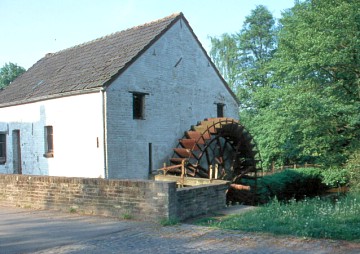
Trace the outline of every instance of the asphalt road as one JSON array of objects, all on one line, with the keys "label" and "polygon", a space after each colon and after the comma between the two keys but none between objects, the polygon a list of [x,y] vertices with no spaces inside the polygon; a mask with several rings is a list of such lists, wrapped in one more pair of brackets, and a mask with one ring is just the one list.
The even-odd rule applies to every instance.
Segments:
[{"label": "asphalt road", "polygon": [[102,254],[107,253],[136,253],[147,254],[154,253],[158,254],[193,253],[275,253],[325,253],[360,253],[360,243],[354,243],[341,241],[319,240],[290,237],[277,237],[261,234],[254,234],[242,232],[218,230],[184,223],[173,226],[164,227],[159,224],[144,222],[114,219],[95,216],[81,216],[76,214],[64,213],[53,211],[43,211],[0,206],[0,254],[39,253],[51,254],[86,253]]}]

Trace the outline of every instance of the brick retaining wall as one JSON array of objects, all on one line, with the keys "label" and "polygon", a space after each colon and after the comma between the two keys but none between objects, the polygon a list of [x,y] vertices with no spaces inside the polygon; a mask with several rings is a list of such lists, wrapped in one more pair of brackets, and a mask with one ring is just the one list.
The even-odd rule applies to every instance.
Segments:
[{"label": "brick retaining wall", "polygon": [[158,221],[162,219],[172,219],[176,218],[182,220],[202,214],[208,213],[209,211],[221,209],[225,206],[226,199],[225,194],[227,187],[225,184],[216,184],[176,189],[176,182],[168,182],[145,180],[110,180],[98,178],[76,178],[45,176],[19,175],[10,175],[0,174],[0,202],[5,205],[25,207],[36,209],[55,209],[68,212],[73,211],[84,214],[88,214],[109,216],[121,218],[129,218],[153,221]]},{"label": "brick retaining wall", "polygon": [[228,188],[227,184],[210,184],[208,185],[202,185],[191,187],[181,188],[176,191],[178,203],[177,208],[177,216],[182,220],[206,214],[212,211],[220,210],[224,208],[226,204],[226,191]]}]

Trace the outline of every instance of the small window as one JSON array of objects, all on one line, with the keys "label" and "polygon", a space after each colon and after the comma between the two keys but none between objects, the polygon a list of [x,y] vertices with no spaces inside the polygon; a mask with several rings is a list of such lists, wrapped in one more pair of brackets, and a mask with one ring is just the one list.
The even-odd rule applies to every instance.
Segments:
[{"label": "small window", "polygon": [[224,117],[224,108],[225,104],[219,103],[217,103],[217,117]]},{"label": "small window", "polygon": [[133,119],[144,119],[145,101],[145,94],[139,93],[133,93]]},{"label": "small window", "polygon": [[4,133],[0,133],[0,164],[5,164],[6,160],[6,134]]},{"label": "small window", "polygon": [[54,157],[53,137],[53,126],[45,126],[45,152],[44,157],[49,158]]}]

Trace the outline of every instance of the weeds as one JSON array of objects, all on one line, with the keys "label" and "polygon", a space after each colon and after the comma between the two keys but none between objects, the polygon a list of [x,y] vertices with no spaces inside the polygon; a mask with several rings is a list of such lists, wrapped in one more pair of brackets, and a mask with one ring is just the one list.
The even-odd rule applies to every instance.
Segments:
[{"label": "weeds", "polygon": [[300,201],[292,200],[285,203],[279,201],[275,198],[272,202],[263,206],[258,209],[241,214],[228,217],[220,221],[207,222],[200,225],[218,227],[224,229],[240,230],[254,232],[267,232],[282,235],[291,235],[304,237],[323,238],[357,241],[360,241],[360,195],[350,194],[338,199],[328,199],[324,200],[319,198],[307,199]]},{"label": "weeds", "polygon": [[127,220],[131,220],[133,217],[133,215],[129,212],[125,212],[127,213],[122,214],[122,219]]},{"label": "weeds", "polygon": [[69,212],[72,213],[76,213],[77,211],[78,210],[74,207],[70,207]]},{"label": "weeds", "polygon": [[166,218],[160,220],[160,224],[163,226],[170,226],[175,225],[179,223],[179,220],[175,218],[169,219],[164,219]]}]

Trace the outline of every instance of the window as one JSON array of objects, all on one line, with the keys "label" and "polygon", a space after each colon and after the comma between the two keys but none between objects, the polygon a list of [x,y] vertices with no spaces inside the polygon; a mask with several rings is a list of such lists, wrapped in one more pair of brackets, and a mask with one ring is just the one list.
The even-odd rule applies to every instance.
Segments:
[{"label": "window", "polygon": [[219,103],[217,103],[217,117],[224,117],[224,108],[225,104]]},{"label": "window", "polygon": [[6,160],[6,134],[4,133],[0,133],[0,164],[5,164]]},{"label": "window", "polygon": [[53,127],[51,126],[45,126],[45,152],[44,157],[49,158],[54,157],[53,137]]},{"label": "window", "polygon": [[145,94],[143,93],[133,93],[133,119],[144,119],[144,114],[145,98]]}]

